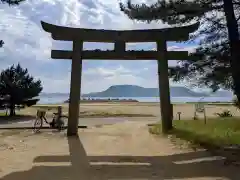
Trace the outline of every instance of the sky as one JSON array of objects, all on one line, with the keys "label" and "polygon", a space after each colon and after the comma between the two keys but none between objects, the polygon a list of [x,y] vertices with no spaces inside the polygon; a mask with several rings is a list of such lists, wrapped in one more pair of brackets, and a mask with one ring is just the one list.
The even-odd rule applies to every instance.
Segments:
[{"label": "sky", "polygon": [[[57,92],[68,93],[70,88],[71,60],[56,60],[51,59],[51,49],[59,49],[72,50],[72,42],[53,41],[49,34],[42,29],[40,21],[44,21],[50,23],[63,26],[84,28],[105,29],[113,29],[117,30],[163,28],[170,27],[160,21],[149,23],[133,21],[119,10],[119,0],[28,0],[15,7],[6,5],[0,4],[0,37],[5,43],[3,48],[0,48],[0,71],[14,64],[20,63],[22,67],[28,68],[30,74],[42,81],[43,88],[43,92]],[[95,92],[104,90],[113,85],[128,84],[137,85],[145,87],[158,87],[157,66],[156,60],[143,60],[139,61],[131,60],[83,60],[82,93]],[[185,50],[191,52],[197,47],[196,43],[182,43],[168,42],[168,50]],[[155,43],[128,43],[126,49],[139,50],[137,49],[151,50],[156,49]],[[113,49],[113,43],[106,44],[102,43],[84,43],[84,49]],[[183,86],[187,83],[173,83],[170,79],[170,84],[174,86],[178,85]],[[169,66],[175,66],[177,61],[169,61]],[[132,2],[144,2],[144,0],[136,0]],[[148,4],[155,1],[148,0]]]}]

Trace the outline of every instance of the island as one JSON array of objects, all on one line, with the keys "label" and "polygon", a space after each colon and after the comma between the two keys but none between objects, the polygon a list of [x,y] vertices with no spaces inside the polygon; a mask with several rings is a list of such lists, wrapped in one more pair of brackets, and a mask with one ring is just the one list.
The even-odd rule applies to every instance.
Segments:
[{"label": "island", "polygon": [[[93,92],[81,95],[81,102],[134,102],[138,102],[137,98],[142,97],[153,97],[158,98],[160,94],[159,93],[159,89],[157,88],[147,88],[135,85],[113,85],[111,86],[105,90],[100,92]],[[200,97],[198,98],[205,97],[232,97],[233,93],[229,91],[224,90],[220,90],[214,93],[207,93],[197,92],[190,89],[186,87],[180,86],[171,86],[170,89],[170,96],[173,97]],[[65,101],[65,103],[69,103],[69,99]],[[161,90],[160,88],[160,92],[161,94]]]},{"label": "island", "polygon": [[[134,85],[115,85],[111,86],[107,89],[103,91],[99,92],[92,92],[87,94],[83,94],[82,97],[92,98],[94,97],[98,98],[102,97],[109,98],[131,97],[158,97],[159,95],[159,89],[157,88],[145,88],[140,86]],[[206,96],[206,94],[204,93],[195,92],[185,87],[177,86],[173,86],[171,87],[170,88],[170,93],[171,97],[199,97]]]}]

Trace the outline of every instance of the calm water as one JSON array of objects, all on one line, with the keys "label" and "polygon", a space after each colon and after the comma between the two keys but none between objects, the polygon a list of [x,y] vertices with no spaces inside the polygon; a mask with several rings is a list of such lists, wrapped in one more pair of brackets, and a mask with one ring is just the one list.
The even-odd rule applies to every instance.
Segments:
[{"label": "calm water", "polygon": [[[171,97],[171,102],[175,103],[194,102],[199,102],[197,101],[206,102],[231,102],[233,98],[234,97],[228,96],[230,97],[204,97],[206,98],[200,97]],[[40,100],[38,103],[39,104],[49,104],[62,103],[69,98],[67,94],[65,95],[41,95],[39,96]],[[140,102],[159,102],[159,97],[121,97],[118,99],[135,99],[139,101]],[[108,99],[106,98],[93,98],[96,99]],[[114,99],[116,99],[115,97]]]}]

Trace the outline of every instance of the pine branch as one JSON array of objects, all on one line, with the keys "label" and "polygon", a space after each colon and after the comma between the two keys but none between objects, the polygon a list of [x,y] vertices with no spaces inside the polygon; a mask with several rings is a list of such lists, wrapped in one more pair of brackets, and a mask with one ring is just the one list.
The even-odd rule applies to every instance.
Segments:
[{"label": "pine branch", "polygon": [[4,44],[3,40],[0,40],[0,49]]},{"label": "pine branch", "polygon": [[240,6],[240,1],[238,0],[234,0],[233,3],[235,5],[236,5]]},{"label": "pine branch", "polygon": [[[180,24],[192,21],[193,20],[199,20],[200,17],[205,14],[206,11],[219,10],[223,8],[222,4],[218,3],[213,4],[211,0],[190,1],[186,0],[174,0],[176,1],[171,0],[167,2],[167,1],[163,0],[151,5],[142,4],[140,5],[131,3],[131,0],[128,0],[126,6],[122,3],[120,3],[120,9],[131,19],[135,19],[137,20],[150,22],[156,20],[161,20],[170,24]],[[216,3],[219,0],[215,0]]]},{"label": "pine branch", "polygon": [[18,5],[22,2],[26,0],[1,0],[2,3],[5,3],[9,5]]}]

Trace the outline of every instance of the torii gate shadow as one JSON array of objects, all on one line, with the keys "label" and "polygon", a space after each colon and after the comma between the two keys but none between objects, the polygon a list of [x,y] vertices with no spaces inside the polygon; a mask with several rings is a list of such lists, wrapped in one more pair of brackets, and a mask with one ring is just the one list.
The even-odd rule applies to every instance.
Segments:
[{"label": "torii gate shadow", "polygon": [[[38,165],[27,171],[19,172],[14,172],[2,178],[2,180],[27,180],[25,179],[34,180],[77,180],[81,179],[85,180],[92,179],[100,180],[115,179],[173,179],[194,178],[193,179],[204,177],[208,177],[213,179],[217,179],[217,177],[224,177],[230,180],[239,180],[239,169],[231,166],[224,166],[222,160],[216,160],[196,162],[192,161],[197,158],[202,158],[207,157],[206,152],[194,152],[182,154],[177,154],[169,156],[87,156],[83,146],[79,138],[77,137],[68,137],[70,156],[39,156],[34,159],[34,163],[61,162],[71,162],[70,166],[45,166]],[[137,163],[132,165],[127,164],[106,164],[106,162],[116,162],[114,163],[132,162]],[[176,161],[185,161],[185,163],[176,163]],[[102,164],[96,164],[96,163],[105,162]]]}]

